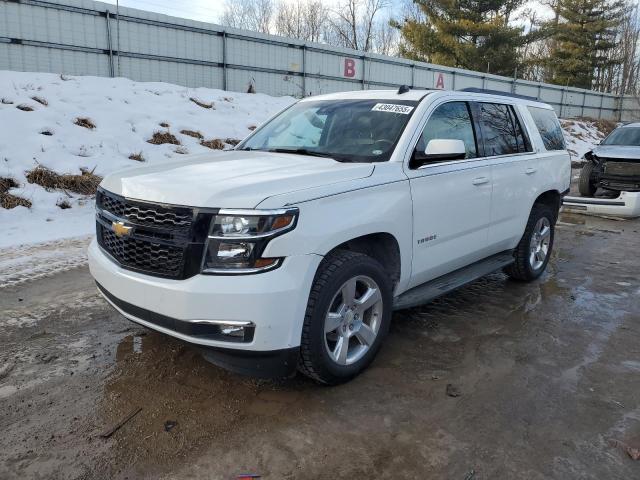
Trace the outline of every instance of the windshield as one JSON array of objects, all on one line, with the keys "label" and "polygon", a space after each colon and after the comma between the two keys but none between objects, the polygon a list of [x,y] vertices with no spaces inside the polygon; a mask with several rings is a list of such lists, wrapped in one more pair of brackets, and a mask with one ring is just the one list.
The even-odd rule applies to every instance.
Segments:
[{"label": "windshield", "polygon": [[400,136],[412,114],[418,102],[414,101],[384,100],[327,100],[323,101],[302,101],[287,109],[258,130],[255,134],[240,145],[238,149],[271,151],[330,157],[338,161],[361,162],[381,162],[389,159]]},{"label": "windshield", "polygon": [[602,142],[602,145],[609,145],[632,146],[640,146],[640,128],[623,127],[615,130]]}]

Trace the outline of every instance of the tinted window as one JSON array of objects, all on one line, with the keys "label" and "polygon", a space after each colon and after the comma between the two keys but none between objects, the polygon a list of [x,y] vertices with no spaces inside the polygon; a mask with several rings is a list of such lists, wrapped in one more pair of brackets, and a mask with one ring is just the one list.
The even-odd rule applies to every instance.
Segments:
[{"label": "tinted window", "polygon": [[432,114],[425,126],[423,133],[417,146],[418,150],[424,151],[429,141],[433,139],[450,139],[461,140],[464,142],[466,150],[466,158],[472,158],[477,156],[475,136],[470,114],[466,102],[452,102],[438,106]]},{"label": "tinted window", "polygon": [[530,147],[515,113],[510,105],[487,103],[479,103],[485,152],[485,156],[505,155],[525,152],[530,151]]},{"label": "tinted window", "polygon": [[630,127],[623,127],[615,130],[601,143],[604,145],[615,145],[636,146],[640,146],[640,128]]},{"label": "tinted window", "polygon": [[545,109],[534,107],[527,107],[541,136],[546,150],[565,150],[565,144],[562,130],[555,113],[553,110]]}]

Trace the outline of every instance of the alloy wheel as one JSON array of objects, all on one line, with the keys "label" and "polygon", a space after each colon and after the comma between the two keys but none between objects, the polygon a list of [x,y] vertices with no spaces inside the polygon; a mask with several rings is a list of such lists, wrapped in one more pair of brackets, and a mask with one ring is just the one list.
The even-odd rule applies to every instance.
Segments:
[{"label": "alloy wheel", "polygon": [[364,356],[374,343],[379,332],[384,306],[380,289],[374,280],[367,276],[360,275],[352,278],[345,282],[335,294],[325,317],[324,331],[325,335],[325,347],[331,359],[339,365],[349,365],[355,363]]}]

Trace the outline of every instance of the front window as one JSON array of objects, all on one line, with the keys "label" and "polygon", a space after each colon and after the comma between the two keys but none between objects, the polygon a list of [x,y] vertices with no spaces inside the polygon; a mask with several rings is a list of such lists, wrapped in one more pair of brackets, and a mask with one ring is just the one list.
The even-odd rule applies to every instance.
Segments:
[{"label": "front window", "polygon": [[421,137],[417,146],[418,150],[424,151],[430,140],[435,139],[450,139],[461,140],[464,142],[466,151],[466,158],[473,158],[477,156],[476,139],[473,125],[469,111],[468,106],[466,102],[451,102],[438,106],[434,111],[426,124]]},{"label": "front window", "polygon": [[330,157],[338,161],[351,162],[377,162],[388,161],[403,131],[418,103],[414,101],[398,100],[347,100],[303,101],[292,106],[273,119],[238,147],[242,150],[256,150]]},{"label": "front window", "polygon": [[636,146],[640,146],[640,128],[630,127],[624,127],[614,130],[602,143],[602,145]]}]

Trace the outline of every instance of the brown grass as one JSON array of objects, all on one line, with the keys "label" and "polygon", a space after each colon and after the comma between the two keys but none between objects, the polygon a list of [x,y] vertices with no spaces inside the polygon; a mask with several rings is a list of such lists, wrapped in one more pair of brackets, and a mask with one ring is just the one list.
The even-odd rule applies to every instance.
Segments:
[{"label": "brown grass", "polygon": [[68,209],[72,208],[71,204],[70,203],[67,199],[62,198],[57,201],[56,206],[64,210],[64,209]]},{"label": "brown grass", "polygon": [[33,108],[27,105],[21,104],[22,105],[18,105],[16,108],[22,111],[24,111],[28,112],[33,111]]},{"label": "brown grass", "polygon": [[1,101],[2,104],[11,105],[14,103],[12,101],[5,98],[2,98]]},{"label": "brown grass", "polygon": [[188,149],[182,146],[178,146],[174,151],[175,153],[180,154],[187,154],[189,153]]},{"label": "brown grass", "polygon": [[198,131],[188,130],[181,130],[180,133],[185,135],[193,137],[193,138],[202,139],[204,138],[202,134]]},{"label": "brown grass", "polygon": [[172,134],[169,132],[163,132],[157,131],[153,133],[152,138],[148,139],[147,142],[156,145],[165,144],[169,144],[180,145],[180,141]]},{"label": "brown grass", "polygon": [[13,188],[17,188],[19,185],[13,178],[7,177],[0,177],[0,193],[6,193],[9,189]]},{"label": "brown grass", "polygon": [[49,130],[45,129],[40,132],[40,134],[47,136],[52,136],[53,134],[53,132]]},{"label": "brown grass", "polygon": [[43,166],[39,166],[30,171],[26,172],[26,178],[29,183],[36,184],[41,186],[48,190],[55,189],[60,189],[69,191],[83,195],[94,195],[102,178],[92,172],[85,169],[81,169],[81,174],[59,174]]},{"label": "brown grass", "polygon": [[78,117],[74,122],[74,124],[88,129],[92,130],[96,128],[96,125],[93,123],[91,119],[84,117]]},{"label": "brown grass", "polygon": [[594,122],[596,126],[605,136],[612,132],[617,126],[617,123],[613,121],[604,119],[599,119],[594,121]]},{"label": "brown grass", "polygon": [[0,193],[0,207],[6,209],[12,209],[19,206],[23,206],[29,209],[33,204],[28,200],[21,197],[17,196],[7,193]]},{"label": "brown grass", "polygon": [[251,131],[252,131],[256,129],[258,127],[254,125],[252,125],[247,128]]},{"label": "brown grass", "polygon": [[242,140],[230,138],[227,138],[223,141],[227,144],[234,146],[238,145],[241,141]]},{"label": "brown grass", "polygon": [[34,96],[30,98],[44,106],[48,106],[48,102],[44,99],[40,97],[36,96]]},{"label": "brown grass", "polygon": [[137,153],[134,153],[130,154],[128,158],[131,160],[137,161],[140,162],[145,162],[145,159],[141,151]]},{"label": "brown grass", "polygon": [[28,208],[32,205],[30,201],[21,197],[7,193],[9,189],[19,187],[19,185],[13,178],[5,177],[0,177],[0,207],[6,209],[11,209],[19,206],[23,206]]},{"label": "brown grass", "polygon": [[216,149],[220,150],[224,149],[225,145],[224,141],[220,139],[213,139],[211,140],[202,140],[200,143],[201,145],[211,149]]},{"label": "brown grass", "polygon": [[160,125],[160,126],[164,128],[169,128],[170,125],[166,122],[162,122],[158,124]]},{"label": "brown grass", "polygon": [[[582,117],[577,120],[591,123],[605,136],[612,132],[617,126],[617,122],[605,119],[598,119],[590,117]],[[570,121],[565,121],[563,125],[570,126],[574,125],[574,122]]]},{"label": "brown grass", "polygon": [[214,104],[213,102],[209,103],[206,103],[201,101],[196,98],[192,97],[190,97],[190,101],[203,108],[210,109],[216,109],[214,108]]}]

